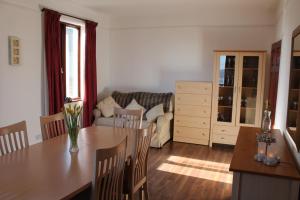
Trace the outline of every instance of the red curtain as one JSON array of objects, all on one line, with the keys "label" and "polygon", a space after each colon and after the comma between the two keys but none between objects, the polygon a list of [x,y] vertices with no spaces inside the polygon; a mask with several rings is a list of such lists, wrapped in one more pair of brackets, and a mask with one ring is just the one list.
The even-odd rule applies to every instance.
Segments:
[{"label": "red curtain", "polygon": [[96,64],[96,31],[97,23],[90,21],[86,21],[86,37],[85,58],[85,87],[84,104],[83,123],[84,127],[86,127],[92,125],[93,119],[93,109],[94,109],[97,102],[97,85]]},{"label": "red curtain", "polygon": [[64,83],[62,71],[61,58],[61,28],[59,19],[60,19],[61,14],[57,12],[50,10],[44,9],[44,22],[45,44],[45,58],[47,75],[48,89],[49,113],[51,115],[56,113],[61,112],[61,108],[63,107],[64,101]]}]

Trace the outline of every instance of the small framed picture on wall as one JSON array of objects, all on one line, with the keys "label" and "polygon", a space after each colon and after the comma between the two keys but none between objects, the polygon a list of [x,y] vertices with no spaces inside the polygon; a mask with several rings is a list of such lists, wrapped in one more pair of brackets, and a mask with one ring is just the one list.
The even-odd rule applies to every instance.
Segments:
[{"label": "small framed picture on wall", "polygon": [[9,64],[12,65],[19,65],[20,63],[20,39],[18,37],[14,36],[9,36]]}]

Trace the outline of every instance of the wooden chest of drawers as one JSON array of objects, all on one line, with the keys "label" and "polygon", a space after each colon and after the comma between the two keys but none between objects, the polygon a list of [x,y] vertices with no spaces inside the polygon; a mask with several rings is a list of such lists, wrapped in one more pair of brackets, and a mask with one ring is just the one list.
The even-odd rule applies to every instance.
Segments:
[{"label": "wooden chest of drawers", "polygon": [[208,145],[209,143],[210,126],[211,114],[212,87],[212,83],[206,82],[197,82],[181,81],[177,81],[176,84],[175,107],[174,135],[174,141]]}]

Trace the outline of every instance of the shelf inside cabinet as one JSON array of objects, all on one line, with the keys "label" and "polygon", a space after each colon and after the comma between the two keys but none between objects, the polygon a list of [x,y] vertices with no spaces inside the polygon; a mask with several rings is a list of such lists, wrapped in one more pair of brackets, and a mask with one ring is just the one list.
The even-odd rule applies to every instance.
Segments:
[{"label": "shelf inside cabinet", "polygon": [[299,92],[300,90],[300,89],[295,89],[291,88],[290,91],[297,92]]},{"label": "shelf inside cabinet", "polygon": [[289,109],[288,111],[293,113],[297,113],[298,111],[299,110]]},{"label": "shelf inside cabinet", "polygon": [[257,72],[258,68],[245,67],[245,68],[242,69],[246,71],[248,70],[251,71],[252,70],[256,70]]},{"label": "shelf inside cabinet", "polygon": [[223,86],[219,85],[219,89],[229,90],[233,90],[233,86],[230,86],[228,85],[229,86],[225,85]]},{"label": "shelf inside cabinet", "polygon": [[241,109],[245,109],[246,111],[246,109],[255,110],[257,108],[253,107],[245,107],[241,106]]},{"label": "shelf inside cabinet", "polygon": [[219,108],[223,108],[232,109],[232,106],[218,105]]},{"label": "shelf inside cabinet", "polygon": [[236,68],[229,67],[225,68],[227,67],[223,68],[226,70],[234,70]]},{"label": "shelf inside cabinet", "polygon": [[244,86],[241,88],[246,89],[255,89],[256,90],[258,88],[254,87],[246,87]]}]

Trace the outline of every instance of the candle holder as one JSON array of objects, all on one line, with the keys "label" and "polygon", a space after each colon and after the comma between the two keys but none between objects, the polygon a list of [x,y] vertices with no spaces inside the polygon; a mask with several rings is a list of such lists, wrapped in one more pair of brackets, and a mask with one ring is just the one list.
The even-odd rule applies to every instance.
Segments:
[{"label": "candle holder", "polygon": [[266,143],[264,142],[259,142],[258,140],[257,145],[257,154],[255,156],[255,160],[259,162],[263,162],[266,157]]},{"label": "candle holder", "polygon": [[275,144],[277,143],[273,142],[267,145],[267,150],[265,159],[263,161],[264,164],[270,166],[275,166],[280,162],[280,158],[281,157],[277,156],[277,149]]},{"label": "candle holder", "polygon": [[261,134],[257,134],[256,138],[258,147],[257,149],[257,153],[254,158],[255,158],[255,160],[259,162],[263,162],[264,164],[269,166],[273,166],[277,165],[280,161],[280,159],[277,155],[276,143],[276,139],[271,136],[273,135],[269,134],[263,133]]}]

